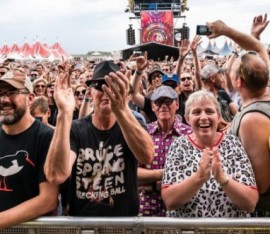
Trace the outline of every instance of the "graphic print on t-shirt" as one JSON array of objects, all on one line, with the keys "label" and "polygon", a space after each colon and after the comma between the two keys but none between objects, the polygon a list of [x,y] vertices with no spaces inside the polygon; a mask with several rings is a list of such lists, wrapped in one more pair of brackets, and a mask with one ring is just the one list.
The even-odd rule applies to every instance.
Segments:
[{"label": "graphic print on t-shirt", "polygon": [[34,164],[29,157],[29,153],[23,150],[18,150],[15,154],[9,155],[3,156],[5,157],[0,158],[0,191],[10,192],[13,191],[12,187],[9,187],[7,183],[8,177],[9,177],[18,173],[22,170],[27,163],[34,167],[36,166]]},{"label": "graphic print on t-shirt", "polygon": [[104,147],[104,142],[101,141],[99,144],[99,148],[95,150],[91,148],[80,149],[78,158],[77,163],[76,173],[76,177],[77,197],[80,199],[87,199],[93,201],[101,201],[109,197],[110,205],[113,206],[113,196],[124,193],[126,189],[124,185],[125,184],[124,173],[125,166],[124,159],[123,148],[121,144],[118,144],[113,147],[110,145]]}]

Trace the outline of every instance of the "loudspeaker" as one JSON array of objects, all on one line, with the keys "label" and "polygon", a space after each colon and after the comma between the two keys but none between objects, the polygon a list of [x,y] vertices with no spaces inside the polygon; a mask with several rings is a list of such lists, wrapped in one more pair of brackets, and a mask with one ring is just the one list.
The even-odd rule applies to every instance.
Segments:
[{"label": "loudspeaker", "polygon": [[130,45],[134,45],[136,43],[135,38],[135,31],[132,27],[132,25],[129,25],[131,26],[127,29],[126,33],[127,37],[127,44]]}]

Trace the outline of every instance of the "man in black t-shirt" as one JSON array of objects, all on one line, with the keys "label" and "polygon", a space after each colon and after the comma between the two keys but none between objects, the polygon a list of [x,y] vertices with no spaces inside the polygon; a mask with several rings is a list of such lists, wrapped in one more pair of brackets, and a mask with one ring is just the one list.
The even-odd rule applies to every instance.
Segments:
[{"label": "man in black t-shirt", "polygon": [[141,127],[128,106],[129,83],[127,77],[120,72],[118,67],[111,61],[105,61],[96,65],[92,80],[87,81],[86,84],[92,87],[91,95],[94,103],[94,110],[93,114],[84,118],[72,121],[73,110],[75,105],[73,93],[69,83],[69,78],[68,73],[63,75],[56,82],[54,94],[55,100],[59,110],[56,127],[45,166],[45,172],[48,179],[54,183],[61,184],[69,178],[67,201],[70,207],[68,211],[71,216],[137,216],[139,207],[138,199],[137,176],[137,163],[148,163],[152,160],[154,152],[153,142],[147,132]]},{"label": "man in black t-shirt", "polygon": [[0,229],[28,221],[43,215],[47,214],[56,208],[58,192],[58,186],[47,183],[43,168],[46,155],[54,131],[49,127],[34,119],[30,113],[30,106],[34,99],[33,88],[30,79],[22,72],[18,70],[11,70],[0,78],[0,140],[1,143],[0,152]]}]

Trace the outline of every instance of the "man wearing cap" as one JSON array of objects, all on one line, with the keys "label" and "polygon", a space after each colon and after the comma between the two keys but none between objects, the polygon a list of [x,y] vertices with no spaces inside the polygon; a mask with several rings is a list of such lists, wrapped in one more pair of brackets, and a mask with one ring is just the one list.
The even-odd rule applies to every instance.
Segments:
[{"label": "man wearing cap", "polygon": [[91,94],[94,107],[94,111],[92,115],[71,122],[74,108],[74,97],[71,87],[69,86],[68,73],[57,79],[54,92],[55,100],[59,110],[57,120],[56,128],[45,165],[45,170],[47,178],[50,182],[57,184],[61,184],[69,178],[70,188],[69,195],[69,214],[73,216],[133,216],[137,215],[139,210],[137,180],[137,163],[150,163],[153,157],[154,149],[152,140],[148,133],[141,127],[128,106],[129,82],[127,78],[112,61],[105,61],[96,65],[92,80],[87,81],[87,85],[92,86]]},{"label": "man wearing cap", "polygon": [[148,124],[148,132],[152,138],[155,146],[155,152],[153,161],[149,164],[140,164],[138,170],[138,176],[140,187],[140,216],[153,216],[166,217],[166,208],[162,200],[160,190],[161,180],[162,180],[164,164],[166,159],[166,155],[173,140],[183,134],[191,133],[191,129],[188,125],[183,124],[176,114],[179,104],[178,99],[178,95],[175,90],[168,86],[161,86],[152,93],[151,100],[152,109],[158,120]]},{"label": "man wearing cap", "polygon": [[160,86],[161,86],[161,79],[163,74],[164,76],[164,71],[163,73],[160,69],[156,68],[154,68],[149,72],[148,77],[148,81],[150,85],[152,88],[152,90],[154,90]]},{"label": "man wearing cap", "polygon": [[239,137],[248,155],[252,165],[259,193],[259,199],[255,211],[254,216],[263,217],[270,217],[270,146],[269,142],[270,130],[270,93],[268,85],[269,79],[270,59],[264,46],[260,41],[249,35],[236,30],[228,26],[220,20],[207,24],[212,32],[211,38],[217,37],[221,35],[225,35],[235,41],[241,47],[247,51],[239,58],[235,60],[231,68],[230,77],[234,88],[241,95],[242,104],[232,122],[231,132],[235,135]]},{"label": "man wearing cap", "polygon": [[[146,68],[148,64],[146,56],[141,56],[137,58],[136,57],[137,65],[137,69],[132,77],[131,82],[132,88],[133,86],[133,91],[131,94],[132,101],[144,112],[147,118],[148,122],[149,123],[157,120],[157,118],[151,107],[151,98],[150,100],[151,95],[146,96],[146,97],[142,95],[139,91],[139,84],[141,81],[142,74],[144,69]],[[162,86],[164,85],[168,85],[173,88],[177,88],[179,83],[179,79],[177,75],[170,76],[166,75],[163,74],[162,79]],[[177,113],[180,114],[180,110],[178,107]]]},{"label": "man wearing cap", "polygon": [[30,106],[34,99],[33,88],[30,79],[23,73],[18,70],[10,71],[0,78],[0,143],[1,141],[0,153],[0,229],[33,219],[43,215],[47,214],[57,207],[58,187],[47,182],[43,169],[46,155],[54,131],[33,118],[30,113]]},{"label": "man wearing cap", "polygon": [[217,65],[211,64],[207,64],[202,68],[201,73],[201,80],[202,78],[204,88],[208,91],[212,92],[216,97],[219,103],[221,108],[222,117],[227,123],[231,122],[238,109],[238,108],[237,104],[233,102],[229,95],[227,93],[222,87],[223,81],[224,83],[224,78],[222,72],[223,71],[216,66]]}]

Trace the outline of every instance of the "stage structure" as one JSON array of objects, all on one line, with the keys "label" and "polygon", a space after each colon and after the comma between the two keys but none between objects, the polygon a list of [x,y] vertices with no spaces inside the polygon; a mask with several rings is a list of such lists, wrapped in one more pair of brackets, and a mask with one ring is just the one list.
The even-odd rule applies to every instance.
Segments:
[{"label": "stage structure", "polygon": [[184,22],[182,28],[174,28],[174,21],[180,18],[185,18],[184,12],[188,10],[187,1],[188,0],[128,0],[128,5],[125,11],[134,14],[134,16],[130,17],[130,20],[140,20],[141,29],[139,29],[139,43],[136,43],[135,38],[135,31],[131,25],[129,25],[129,29],[127,29],[127,45],[142,45],[151,42],[169,46],[177,46],[179,41],[183,39],[189,39],[189,28]]}]

